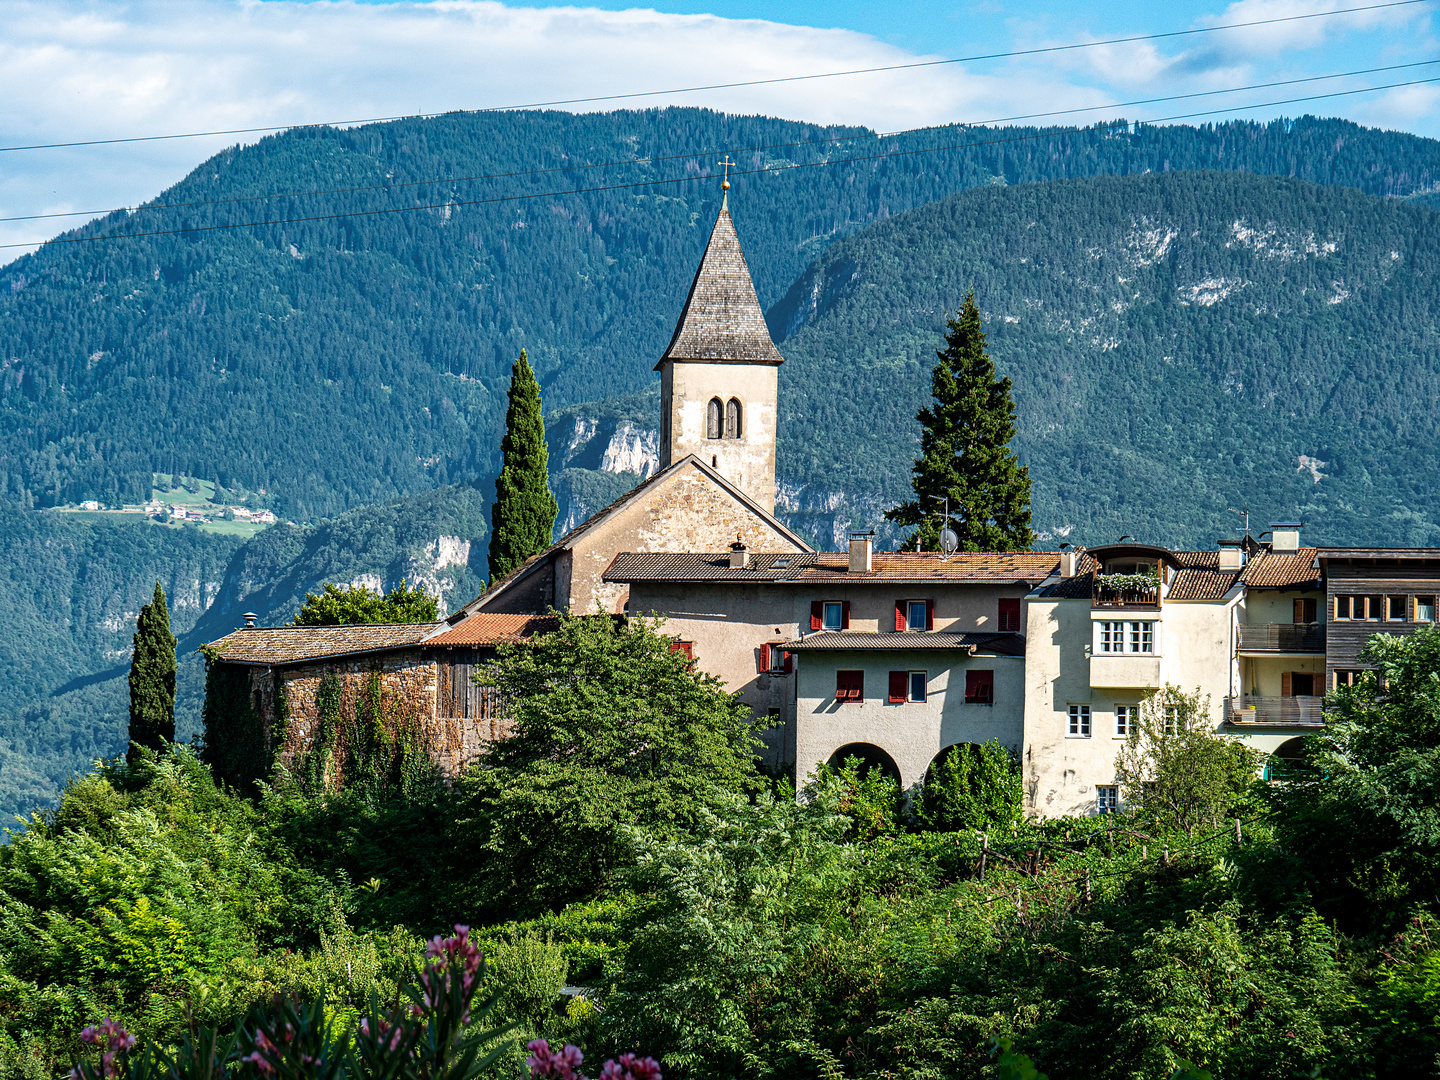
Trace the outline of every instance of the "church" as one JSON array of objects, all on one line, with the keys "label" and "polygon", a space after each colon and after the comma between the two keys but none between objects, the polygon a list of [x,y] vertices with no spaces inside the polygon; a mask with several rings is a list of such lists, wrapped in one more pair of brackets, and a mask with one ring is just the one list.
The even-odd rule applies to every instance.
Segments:
[{"label": "church", "polygon": [[1201,690],[1211,725],[1258,750],[1267,775],[1281,775],[1307,732],[1321,725],[1324,692],[1354,679],[1363,642],[1374,632],[1406,633],[1435,620],[1440,586],[1440,549],[1305,547],[1295,524],[1273,523],[1269,541],[1222,542],[1210,551],[1177,551],[1133,542],[1055,552],[928,553],[875,551],[869,534],[852,535],[846,552],[817,552],[775,516],[779,369],[785,361],[769,335],[726,198],[657,371],[661,384],[660,470],[572,530],[440,623],[391,626],[240,628],[208,647],[254,737],[284,763],[310,745],[321,725],[317,688],[327,673],[341,677],[343,708],[351,708],[375,678],[417,719],[436,762],[452,776],[508,729],[502,705],[471,678],[502,643],[526,640],[555,626],[553,612],[662,615],[679,648],[747,704],[763,740],[763,763],[802,784],[817,764],[857,757],[913,787],[950,748],[998,740],[1021,759],[1027,811],[1043,816],[1103,813],[1120,807],[1113,765],[1147,694],[1168,684]]}]

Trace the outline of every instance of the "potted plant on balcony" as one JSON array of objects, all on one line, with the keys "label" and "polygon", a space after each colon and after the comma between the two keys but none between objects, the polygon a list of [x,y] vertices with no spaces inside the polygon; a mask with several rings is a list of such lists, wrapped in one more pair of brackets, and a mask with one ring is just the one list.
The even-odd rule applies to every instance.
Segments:
[{"label": "potted plant on balcony", "polygon": [[1097,599],[1113,603],[1126,602],[1151,603],[1157,596],[1160,582],[1157,570],[1144,573],[1123,574],[1125,573],[1097,574],[1094,579],[1094,592]]}]

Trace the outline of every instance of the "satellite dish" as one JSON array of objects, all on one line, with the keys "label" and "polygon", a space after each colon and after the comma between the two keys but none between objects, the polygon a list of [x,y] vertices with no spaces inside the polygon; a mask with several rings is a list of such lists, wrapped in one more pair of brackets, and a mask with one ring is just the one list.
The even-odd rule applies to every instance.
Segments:
[{"label": "satellite dish", "polygon": [[947,527],[939,535],[939,545],[943,553],[947,555],[955,553],[959,545],[959,538],[955,531]]}]

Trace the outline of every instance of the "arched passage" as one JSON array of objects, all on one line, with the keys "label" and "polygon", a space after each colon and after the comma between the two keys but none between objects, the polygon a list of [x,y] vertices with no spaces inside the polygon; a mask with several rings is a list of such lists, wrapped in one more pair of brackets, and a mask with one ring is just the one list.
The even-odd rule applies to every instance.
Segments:
[{"label": "arched passage", "polygon": [[1295,737],[1281,744],[1267,757],[1263,774],[1264,781],[1283,781],[1295,778],[1308,772],[1309,768],[1304,760],[1304,737]]},{"label": "arched passage", "polygon": [[900,779],[900,771],[892,757],[879,747],[866,743],[850,743],[841,747],[834,752],[827,763],[832,768],[841,768],[847,759],[854,758],[860,759],[861,765],[860,770],[862,774],[872,769],[878,769],[887,775]]}]

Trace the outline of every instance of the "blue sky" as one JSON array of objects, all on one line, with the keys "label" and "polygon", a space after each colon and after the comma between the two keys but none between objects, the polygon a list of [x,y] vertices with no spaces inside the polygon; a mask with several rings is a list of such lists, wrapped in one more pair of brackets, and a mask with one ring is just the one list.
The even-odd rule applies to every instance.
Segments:
[{"label": "blue sky", "polygon": [[[351,0],[4,0],[0,36],[0,146],[349,119],[771,78],[1083,42],[1363,6],[1363,0],[1238,0],[1232,3],[918,3],[881,5],[842,0],[777,3],[678,1],[641,9],[608,0],[585,5],[487,0],[363,3]],[[1192,103],[1116,108],[1114,103],[1440,59],[1433,22],[1437,0],[1400,7],[1156,41],[886,73],[593,104],[584,108],[680,103],[893,130],[927,124],[982,121],[1061,108],[1090,108],[1067,122],[1158,118],[1202,109],[1255,118],[1313,113],[1440,138],[1440,82],[1258,110],[1242,106],[1313,93],[1440,77],[1440,64],[1316,85],[1226,94]],[[222,147],[259,136],[228,136],[0,154],[0,217],[104,209],[149,199]],[[73,221],[0,221],[0,243],[23,243],[55,234]],[[0,263],[20,252],[0,249]]]}]

